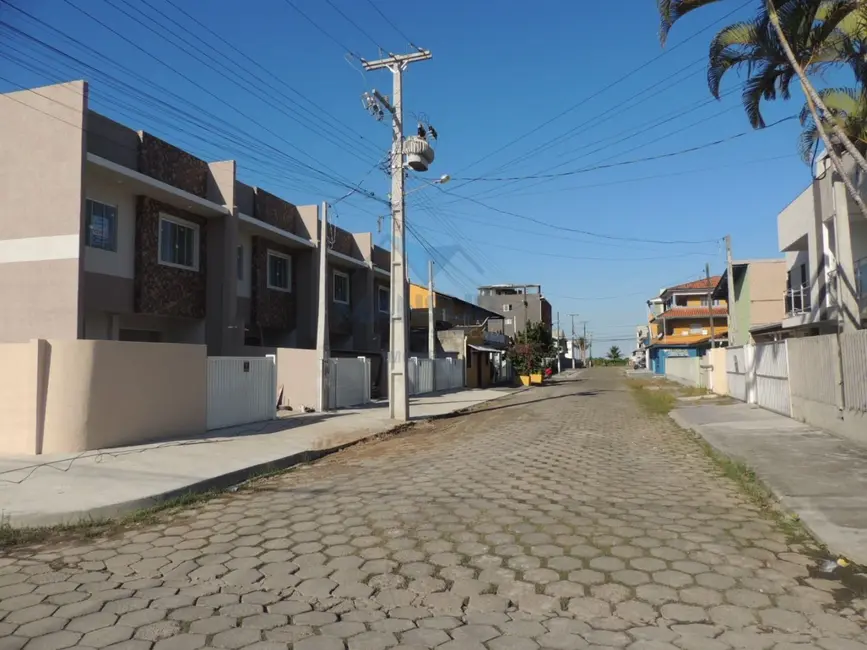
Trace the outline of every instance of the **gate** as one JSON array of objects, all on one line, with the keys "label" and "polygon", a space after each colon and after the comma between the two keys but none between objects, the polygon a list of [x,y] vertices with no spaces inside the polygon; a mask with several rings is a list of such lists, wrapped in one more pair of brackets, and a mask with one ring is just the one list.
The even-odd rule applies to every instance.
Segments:
[{"label": "gate", "polygon": [[216,429],[274,419],[276,415],[276,363],[273,354],[266,357],[208,357],[207,392],[207,429]]},{"label": "gate", "polygon": [[728,394],[736,399],[747,402],[746,359],[744,346],[739,347],[730,347],[726,349],[726,370],[728,386]]},{"label": "gate", "polygon": [[433,392],[434,388],[434,366],[435,360],[424,358],[413,357],[409,359],[408,368],[408,389],[410,395],[416,395]]},{"label": "gate", "polygon": [[371,402],[370,361],[366,356],[356,358],[333,358],[329,360],[330,368],[328,377],[329,383],[329,408],[337,408],[362,405]]},{"label": "gate", "polygon": [[791,404],[787,352],[787,345],[786,340],[755,345],[756,389],[756,401],[759,406],[786,416],[791,417]]}]

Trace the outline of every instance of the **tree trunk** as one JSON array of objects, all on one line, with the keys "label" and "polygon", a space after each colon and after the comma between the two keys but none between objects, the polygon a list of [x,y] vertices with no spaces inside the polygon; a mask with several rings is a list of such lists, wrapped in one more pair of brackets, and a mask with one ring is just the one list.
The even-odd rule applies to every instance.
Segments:
[{"label": "tree trunk", "polygon": [[[779,18],[774,4],[775,0],[767,0],[769,17],[791,66],[798,76],[812,116],[816,124],[820,136],[836,170],[841,177],[847,189],[864,217],[867,218],[867,208],[854,185],[845,172],[842,161],[834,150],[825,130],[822,116],[831,114],[809,80],[804,70],[797,60],[779,22]],[[833,118],[830,123],[831,130],[864,173],[867,174],[867,161],[836,122]]]},{"label": "tree trunk", "polygon": [[818,114],[818,110],[811,97],[807,94],[807,102],[812,116],[817,126],[817,129],[835,169],[838,173],[847,190],[861,212],[862,216],[867,217],[867,206],[850,178],[846,173],[841,159],[834,149],[830,141]]}]

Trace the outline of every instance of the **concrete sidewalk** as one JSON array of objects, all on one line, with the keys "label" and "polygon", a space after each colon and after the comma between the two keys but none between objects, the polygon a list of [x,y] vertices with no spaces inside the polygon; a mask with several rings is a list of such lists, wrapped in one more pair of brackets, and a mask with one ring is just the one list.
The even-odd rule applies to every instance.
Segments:
[{"label": "concrete sidewalk", "polygon": [[[137,446],[59,455],[0,457],[0,523],[17,527],[66,523],[117,516],[185,493],[233,485],[264,471],[282,468],[311,460],[348,445],[392,430],[396,425],[388,416],[387,402],[365,407],[322,413],[288,413],[274,421],[209,432],[200,437]],[[417,422],[458,411],[520,391],[511,387],[438,393],[411,398],[411,419]]]},{"label": "concrete sidewalk", "polygon": [[797,514],[805,526],[834,553],[842,555],[861,565],[867,565],[867,451],[823,431],[760,408],[738,403],[730,405],[704,405],[680,408],[672,412],[672,417],[678,424],[699,434],[715,449],[729,457],[746,463],[776,496],[784,508]]}]

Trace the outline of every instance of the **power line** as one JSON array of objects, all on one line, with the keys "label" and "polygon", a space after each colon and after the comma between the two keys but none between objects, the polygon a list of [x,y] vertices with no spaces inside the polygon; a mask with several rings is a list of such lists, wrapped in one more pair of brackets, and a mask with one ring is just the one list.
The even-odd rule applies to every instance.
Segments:
[{"label": "power line", "polygon": [[597,91],[573,104],[556,115],[518,137],[511,140],[502,146],[464,167],[465,169],[485,160],[522,140],[602,94],[615,87],[648,67],[657,61],[691,41],[740,10],[752,4],[752,0],[748,0],[730,12],[691,35],[681,42],[657,55]]},{"label": "power line", "polygon": [[380,45],[370,34],[370,33],[363,28],[345,13],[330,0],[325,0],[328,5],[349,23],[353,26],[363,35],[369,40],[382,52],[387,52],[387,50]]},{"label": "power line", "polygon": [[[752,129],[726,137],[684,149],[657,155],[613,163],[603,164],[557,173],[507,177],[478,177],[463,180],[487,182],[497,182],[536,179],[545,179],[558,178],[605,169],[664,159],[687,154],[713,147],[735,140],[755,132],[756,130]],[[767,129],[798,118],[795,114],[768,124],[763,128]]]},{"label": "power line", "polygon": [[626,237],[604,234],[586,230],[551,224],[539,219],[505,210],[495,207],[473,198],[460,195],[453,194],[438,187],[442,192],[471,202],[498,213],[539,224],[557,230],[567,231],[610,240],[640,242],[664,245],[699,244],[705,243],[718,242],[720,239],[690,240],[658,240],[642,238]]},{"label": "power line", "polygon": [[362,57],[345,45],[311,18],[304,12],[291,0],[284,0],[284,2],[300,15],[317,30],[338,46],[342,50],[360,61]]},{"label": "power line", "polygon": [[385,20],[387,24],[393,28],[400,36],[406,40],[409,45],[417,49],[418,49],[410,38],[383,12],[379,8],[372,0],[366,0],[369,5]]}]

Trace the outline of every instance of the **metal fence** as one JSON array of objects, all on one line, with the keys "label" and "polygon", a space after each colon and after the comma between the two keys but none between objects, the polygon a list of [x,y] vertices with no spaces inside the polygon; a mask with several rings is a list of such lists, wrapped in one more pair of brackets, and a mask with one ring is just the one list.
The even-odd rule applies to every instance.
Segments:
[{"label": "metal fence", "polygon": [[807,400],[833,407],[837,406],[837,391],[839,359],[836,335],[788,339],[789,387],[792,400]]},{"label": "metal fence", "polygon": [[410,395],[415,395],[433,392],[434,388],[434,360],[426,358],[413,357],[409,359],[408,368],[408,389]]},{"label": "metal fence", "polygon": [[329,360],[330,366],[328,377],[329,385],[329,408],[337,408],[362,405],[371,402],[370,360],[366,357],[356,358],[333,358]]},{"label": "metal fence", "polygon": [[842,364],[842,374],[845,405],[846,409],[863,413],[867,413],[867,329],[861,331],[843,334],[840,337]]},{"label": "metal fence", "polygon": [[726,348],[726,370],[728,386],[728,394],[733,397],[742,401],[748,401],[747,389],[746,360],[745,348],[743,346]]},{"label": "metal fence", "polygon": [[464,386],[463,367],[463,361],[455,358],[440,358],[434,359],[413,357],[409,359],[408,367],[409,395],[418,395],[436,391],[455,390]]},{"label": "metal fence", "polygon": [[276,418],[276,362],[273,354],[266,357],[209,357],[207,371],[207,429],[217,429],[267,420]]},{"label": "metal fence", "polygon": [[756,345],[754,350],[755,370],[756,402],[762,407],[782,414],[791,417],[791,403],[789,385],[789,372],[787,348],[787,341],[778,341]]}]

